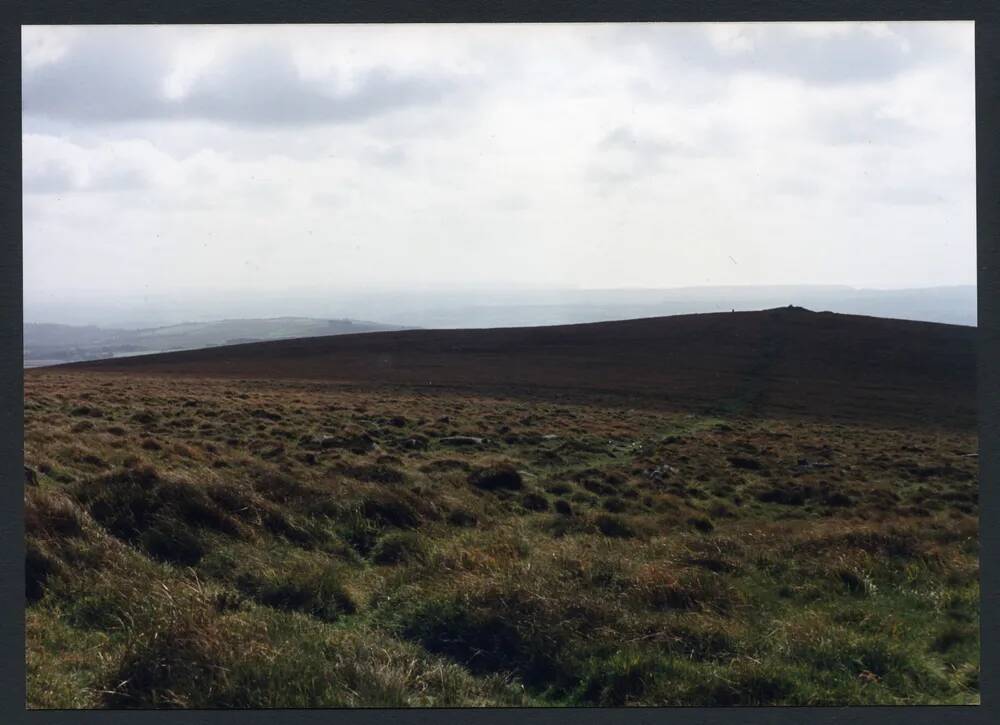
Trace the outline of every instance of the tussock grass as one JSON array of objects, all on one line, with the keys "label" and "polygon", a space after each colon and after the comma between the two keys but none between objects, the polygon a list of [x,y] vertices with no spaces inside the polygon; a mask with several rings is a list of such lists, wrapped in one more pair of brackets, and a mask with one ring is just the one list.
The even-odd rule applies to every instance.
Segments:
[{"label": "tussock grass", "polygon": [[35,482],[25,488],[28,693],[30,707],[271,707],[548,705],[689,705],[710,706],[968,703],[978,699],[978,500],[973,437],[960,431],[864,427],[750,418],[723,418],[384,390],[350,390],[286,381],[248,386],[226,381],[115,377],[49,372],[26,380],[25,462]]}]

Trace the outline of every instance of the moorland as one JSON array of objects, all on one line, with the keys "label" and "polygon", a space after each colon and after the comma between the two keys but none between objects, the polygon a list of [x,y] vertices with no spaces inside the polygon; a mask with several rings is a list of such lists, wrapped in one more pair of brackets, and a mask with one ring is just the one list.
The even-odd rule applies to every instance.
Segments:
[{"label": "moorland", "polygon": [[652,705],[813,705],[977,703],[979,640],[977,436],[975,426],[975,328],[781,309],[542,328],[391,332],[250,344],[25,371],[25,494],[28,706],[37,708]]}]

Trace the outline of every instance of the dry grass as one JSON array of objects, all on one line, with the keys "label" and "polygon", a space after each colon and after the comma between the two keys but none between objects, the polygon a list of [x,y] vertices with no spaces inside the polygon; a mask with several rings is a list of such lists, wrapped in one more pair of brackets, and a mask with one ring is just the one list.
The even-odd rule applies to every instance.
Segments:
[{"label": "dry grass", "polygon": [[38,476],[26,489],[28,684],[30,707],[254,707],[482,705],[672,705],[965,703],[978,699],[978,563],[976,437],[968,432],[914,427],[887,428],[759,418],[723,418],[466,395],[350,389],[314,383],[226,381],[47,372],[26,379],[25,462]]}]

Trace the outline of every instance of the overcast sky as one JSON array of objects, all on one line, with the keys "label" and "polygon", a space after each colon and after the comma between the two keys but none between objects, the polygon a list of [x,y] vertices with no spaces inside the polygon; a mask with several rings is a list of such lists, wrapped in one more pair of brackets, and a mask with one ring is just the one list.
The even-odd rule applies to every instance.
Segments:
[{"label": "overcast sky", "polygon": [[27,27],[23,30],[24,277],[26,305],[87,294],[128,295],[295,289],[595,288],[818,283],[890,288],[975,283],[975,170],[973,27],[971,23],[818,24]]}]

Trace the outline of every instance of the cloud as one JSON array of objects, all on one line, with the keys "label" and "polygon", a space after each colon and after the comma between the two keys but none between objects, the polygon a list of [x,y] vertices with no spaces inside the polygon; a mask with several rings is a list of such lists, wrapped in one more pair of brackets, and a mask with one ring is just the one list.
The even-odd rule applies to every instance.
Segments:
[{"label": "cloud", "polygon": [[754,73],[794,78],[807,83],[831,86],[887,80],[923,64],[932,63],[954,51],[954,40],[939,29],[925,24],[845,23],[721,23],[707,25],[697,31],[680,25],[665,34],[654,25],[636,25],[623,27],[619,41],[650,54],[664,64],[682,64],[714,73]]},{"label": "cloud", "polygon": [[596,146],[594,159],[590,167],[589,176],[607,191],[616,185],[628,184],[665,171],[668,161],[671,157],[692,158],[703,156],[706,152],[690,143],[684,143],[663,133],[641,130],[629,125],[622,125],[614,128],[601,139]]},{"label": "cloud", "polygon": [[918,129],[907,120],[884,115],[876,109],[867,109],[862,112],[824,115],[816,120],[815,132],[822,142],[835,145],[852,145],[856,144],[877,145],[906,145],[914,140],[919,134]]},{"label": "cloud", "polygon": [[177,67],[184,62],[176,47],[149,33],[148,29],[128,33],[116,28],[114,32],[94,32],[81,34],[59,53],[51,52],[23,69],[22,86],[23,110],[26,115],[83,123],[197,119],[238,125],[259,126],[356,122],[400,109],[437,103],[463,85],[457,77],[430,74],[420,75],[379,67],[362,69],[344,82],[334,77],[305,77],[299,70],[288,47],[261,41],[247,43],[204,64],[187,84],[177,84]]},{"label": "cloud", "polygon": [[101,27],[25,29],[23,142],[25,287],[40,295],[87,287],[96,291],[285,290],[314,285],[330,289],[497,286],[586,287],[817,282],[895,287],[975,281],[974,83],[971,24],[834,24],[433,26]]},{"label": "cloud", "polygon": [[30,194],[62,194],[76,192],[137,191],[148,188],[175,171],[175,161],[145,140],[129,140],[107,143],[95,148],[82,147],[59,137],[27,133],[22,140],[23,168],[22,175],[23,191]]}]

